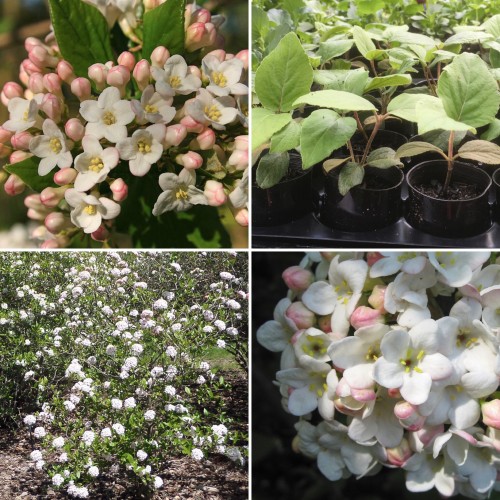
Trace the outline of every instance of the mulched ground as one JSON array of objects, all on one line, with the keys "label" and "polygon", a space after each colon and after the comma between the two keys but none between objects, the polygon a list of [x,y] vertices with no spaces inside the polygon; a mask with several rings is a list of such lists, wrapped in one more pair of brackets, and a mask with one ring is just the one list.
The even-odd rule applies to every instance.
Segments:
[{"label": "mulched ground", "polygon": [[[90,496],[94,500],[119,500],[132,499],[137,500],[149,498],[156,500],[243,500],[248,498],[248,479],[247,468],[239,466],[223,456],[214,455],[201,462],[197,462],[188,457],[171,457],[163,470],[158,472],[164,481],[164,487],[152,496],[148,496],[134,488],[131,482],[124,475],[103,476]],[[63,499],[68,498],[65,493],[54,491],[45,473],[35,470],[28,457],[32,449],[28,440],[22,430],[17,432],[0,429],[0,500],[22,500]],[[242,423],[238,429],[244,432],[248,414],[247,395],[247,380],[240,374],[234,371],[223,375],[232,382],[232,390],[228,400],[228,413]]]}]

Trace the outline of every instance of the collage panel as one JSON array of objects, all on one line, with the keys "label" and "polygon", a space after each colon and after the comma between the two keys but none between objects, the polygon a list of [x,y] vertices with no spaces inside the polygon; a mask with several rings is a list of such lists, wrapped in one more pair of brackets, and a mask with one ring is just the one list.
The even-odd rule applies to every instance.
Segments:
[{"label": "collage panel", "polygon": [[498,333],[499,317],[500,254],[487,251],[359,252],[349,251],[321,252],[255,252],[252,257],[253,306],[252,393],[252,499],[346,499],[487,498],[498,499],[499,365]]},{"label": "collage panel", "polygon": [[0,70],[1,103],[0,112],[0,248],[248,248],[247,168],[248,164],[248,0],[200,0],[17,0],[0,4],[0,52],[4,61]]},{"label": "collage panel", "polygon": [[500,59],[499,33],[500,5],[496,2],[382,0],[369,2],[363,1],[252,0],[252,68],[255,73],[252,106],[253,196],[253,246],[257,248],[373,248],[413,246],[423,248],[494,248],[500,246],[499,217],[497,206],[498,176],[496,172],[500,164],[499,77]]},{"label": "collage panel", "polygon": [[225,252],[14,252],[0,252],[0,499],[52,499],[75,498],[110,499],[248,499],[248,253]]}]

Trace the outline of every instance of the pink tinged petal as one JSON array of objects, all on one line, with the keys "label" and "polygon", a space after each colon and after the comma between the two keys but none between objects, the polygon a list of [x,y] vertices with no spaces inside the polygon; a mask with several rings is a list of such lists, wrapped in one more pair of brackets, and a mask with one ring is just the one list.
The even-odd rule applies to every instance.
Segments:
[{"label": "pink tinged petal", "polygon": [[401,268],[401,263],[395,258],[390,257],[386,257],[379,260],[370,268],[370,277],[374,278],[384,276],[389,276],[394,274],[398,272]]},{"label": "pink tinged petal", "polygon": [[102,108],[100,108],[97,101],[89,100],[81,103],[80,108],[80,113],[83,118],[88,122],[100,122],[103,112]]},{"label": "pink tinged petal", "polygon": [[426,319],[411,329],[409,333],[412,340],[412,344],[416,350],[423,350],[426,352],[433,353],[439,350],[440,345],[439,338],[439,330],[437,322],[432,319]]},{"label": "pink tinged petal", "polygon": [[290,336],[279,322],[274,320],[270,320],[263,324],[257,331],[257,339],[259,343],[267,349],[273,352],[282,352],[289,344],[290,340]]},{"label": "pink tinged petal", "polygon": [[348,435],[352,439],[358,443],[362,443],[368,441],[376,435],[377,430],[377,426],[376,419],[370,416],[364,419],[358,417],[354,417],[349,426]]},{"label": "pink tinged petal", "polygon": [[312,311],[320,315],[327,315],[333,313],[336,303],[337,295],[332,286],[325,282],[322,281],[313,283],[303,295],[302,298],[302,302]]},{"label": "pink tinged petal", "polygon": [[430,375],[433,380],[442,380],[448,377],[452,374],[453,370],[453,366],[450,360],[443,355],[439,353],[425,355],[422,360],[419,364],[419,368]]},{"label": "pink tinged petal", "polygon": [[452,475],[447,474],[445,470],[440,470],[436,472],[435,479],[435,487],[442,496],[449,497],[454,494],[455,487],[455,483],[454,479]]},{"label": "pink tinged petal", "polygon": [[104,89],[100,95],[98,99],[98,103],[100,108],[105,109],[112,108],[112,106],[120,100],[120,92],[117,88],[113,87],[109,87]]},{"label": "pink tinged petal", "polygon": [[318,404],[317,396],[306,387],[301,388],[293,390],[289,397],[288,408],[291,414],[297,416],[302,416],[307,414],[313,411],[317,408]]},{"label": "pink tinged petal", "polygon": [[104,219],[112,219],[116,218],[119,214],[121,210],[120,205],[109,198],[102,197],[98,199],[101,205],[98,209]]},{"label": "pink tinged petal", "polygon": [[130,171],[134,176],[141,177],[147,174],[151,167],[151,163],[148,162],[144,155],[139,153],[136,157],[130,160],[129,163]]},{"label": "pink tinged petal", "polygon": [[360,338],[351,336],[338,341],[331,344],[328,350],[328,353],[332,360],[334,365],[342,369],[345,369],[365,362],[366,347],[364,343]]},{"label": "pink tinged petal", "polygon": [[89,157],[98,157],[102,155],[103,149],[99,141],[94,135],[83,136],[82,145],[85,153],[89,155]]},{"label": "pink tinged petal", "polygon": [[341,479],[343,475],[344,463],[340,456],[338,452],[327,450],[323,450],[319,452],[317,459],[317,464],[319,469],[324,476],[331,481],[335,481]]},{"label": "pink tinged petal", "polygon": [[467,373],[462,376],[461,383],[470,396],[477,398],[485,397],[495,392],[498,386],[498,376],[493,373],[481,370]]},{"label": "pink tinged petal", "polygon": [[38,175],[43,176],[47,175],[56,165],[58,160],[57,156],[48,156],[50,157],[43,158],[40,162],[38,168]]},{"label": "pink tinged petal", "polygon": [[402,330],[391,330],[383,338],[380,346],[385,360],[395,363],[400,363],[401,358],[405,357],[410,344],[410,337],[408,333]]},{"label": "pink tinged petal", "polygon": [[360,390],[373,388],[374,384],[374,381],[372,377],[373,371],[373,364],[369,363],[355,365],[349,368],[344,371],[343,376],[351,388]]},{"label": "pink tinged petal", "polygon": [[117,123],[112,125],[106,126],[104,130],[104,136],[109,142],[116,143],[127,138],[127,126]]},{"label": "pink tinged petal", "polygon": [[371,401],[374,401],[376,398],[376,394],[373,388],[363,389],[359,389],[351,388],[352,398],[356,401],[364,403]]},{"label": "pink tinged petal", "polygon": [[401,364],[390,362],[383,358],[379,358],[374,365],[373,370],[373,377],[375,381],[384,387],[392,389],[399,388],[402,386],[404,378],[403,377],[404,372]]},{"label": "pink tinged petal", "polygon": [[413,370],[412,372],[404,374],[403,383],[400,389],[401,396],[410,403],[414,405],[418,405],[423,403],[427,400],[432,383],[432,380],[429,374],[425,373],[419,373]]},{"label": "pink tinged petal", "polygon": [[119,161],[119,153],[117,149],[112,147],[108,148],[106,148],[100,155],[100,156],[103,161],[104,165],[110,169],[110,170],[114,168],[115,168]]}]

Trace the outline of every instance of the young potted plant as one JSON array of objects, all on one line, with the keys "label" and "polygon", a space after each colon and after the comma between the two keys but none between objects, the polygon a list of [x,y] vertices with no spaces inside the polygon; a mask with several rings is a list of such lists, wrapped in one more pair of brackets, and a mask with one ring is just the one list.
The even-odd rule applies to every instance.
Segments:
[{"label": "young potted plant", "polygon": [[453,237],[479,234],[492,226],[488,202],[488,192],[492,181],[486,172],[473,165],[455,161],[459,158],[478,161],[485,164],[500,164],[500,147],[493,143],[482,140],[467,141],[454,154],[454,140],[456,132],[471,131],[476,134],[476,128],[487,125],[494,121],[499,108],[500,100],[497,83],[484,62],[478,55],[465,53],[458,56],[443,70],[437,86],[438,97],[430,96],[402,95],[392,101],[388,109],[398,116],[417,122],[420,135],[437,129],[449,131],[448,148],[447,153],[434,144],[418,141],[409,143],[398,148],[397,157],[409,157],[434,151],[444,157],[443,161],[430,161],[419,164],[412,168],[407,177],[409,192],[407,220],[412,226],[435,235]]}]

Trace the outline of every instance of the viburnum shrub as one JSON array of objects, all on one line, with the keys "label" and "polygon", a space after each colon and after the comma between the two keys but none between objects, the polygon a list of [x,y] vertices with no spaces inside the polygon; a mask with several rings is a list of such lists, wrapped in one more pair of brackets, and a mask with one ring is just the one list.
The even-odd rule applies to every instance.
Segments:
[{"label": "viburnum shrub", "polygon": [[229,240],[216,207],[227,206],[240,224],[247,225],[247,170],[248,158],[247,88],[248,50],[227,54],[219,28],[225,19],[184,0],[138,0],[101,2],[96,0],[49,0],[53,30],[44,41],[29,36],[24,43],[29,56],[21,64],[19,77],[22,84],[7,82],[0,97],[9,110],[9,118],[0,129],[1,155],[10,159],[5,169],[10,175],[5,182],[5,191],[12,195],[21,194],[28,185],[37,193],[25,197],[28,217],[42,224],[33,233],[43,247],[91,246],[93,240],[109,247],[152,247],[229,246]]},{"label": "viburnum shrub", "polygon": [[276,306],[274,319],[261,326],[257,333],[258,341],[269,350],[281,353],[281,367],[276,376],[285,408],[298,418],[294,449],[316,460],[319,470],[332,481],[354,475],[358,477],[376,474],[383,466],[404,469],[406,476],[406,487],[413,492],[428,491],[434,487],[445,497],[460,494],[474,498],[486,498],[498,487],[500,410],[498,395],[500,364],[498,333],[500,326],[500,266],[495,255],[488,252],[431,252],[331,253],[309,253],[299,265],[286,269],[282,276],[290,292]]},{"label": "viburnum shrub", "polygon": [[1,293],[0,308],[0,393],[2,402],[0,421],[7,425],[18,424],[25,428],[33,448],[30,458],[35,468],[46,472],[55,487],[65,489],[69,495],[84,498],[92,494],[92,482],[99,476],[121,471],[145,487],[161,488],[163,482],[160,473],[171,456],[184,454],[201,461],[212,453],[224,454],[236,462],[245,463],[247,436],[241,429],[247,423],[235,421],[229,414],[226,401],[232,387],[207,359],[208,355],[220,357],[227,348],[245,370],[247,357],[247,254],[225,253],[159,253],[4,253],[0,258]]}]

